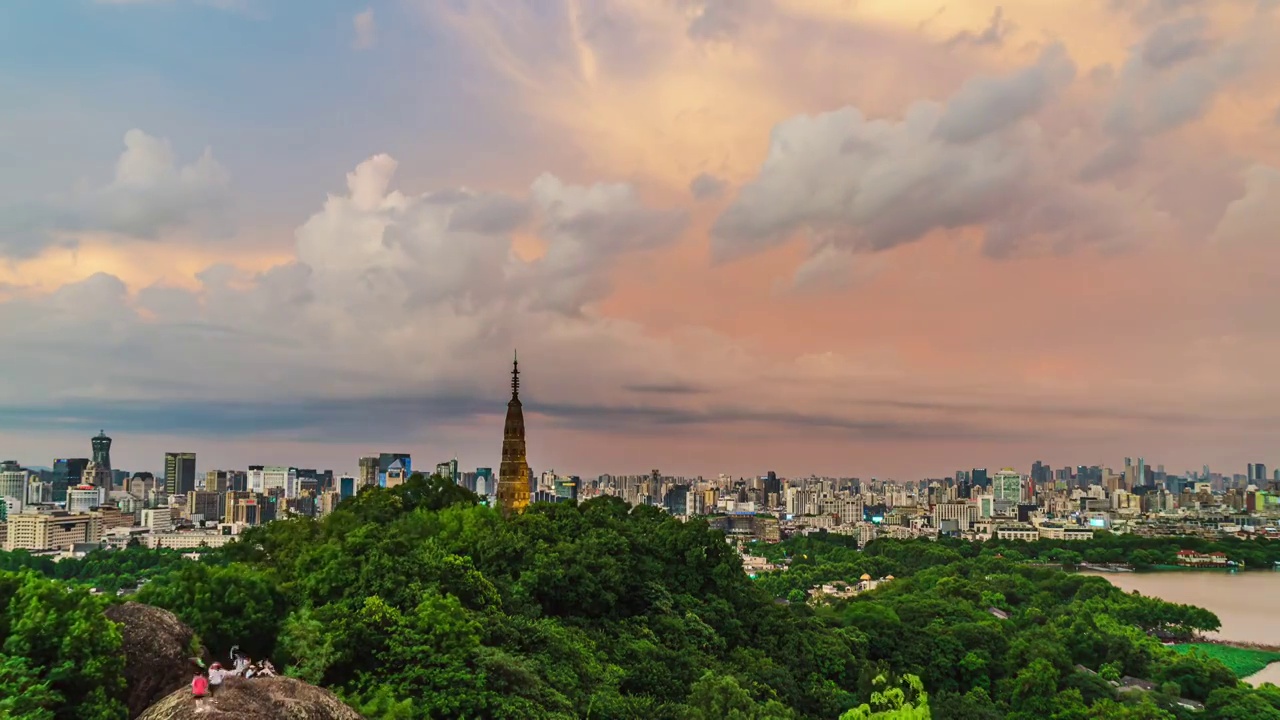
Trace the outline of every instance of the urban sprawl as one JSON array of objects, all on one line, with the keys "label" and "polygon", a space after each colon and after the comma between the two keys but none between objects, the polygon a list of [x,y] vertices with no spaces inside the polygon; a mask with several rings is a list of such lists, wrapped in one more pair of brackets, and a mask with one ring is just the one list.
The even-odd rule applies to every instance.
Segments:
[{"label": "urban sprawl", "polygon": [[[1280,537],[1280,468],[1269,474],[1265,463],[1246,463],[1243,473],[1212,472],[1209,467],[1174,475],[1142,459],[1125,458],[1122,467],[1080,466],[1056,469],[1037,461],[1027,474],[1011,468],[959,470],[949,477],[908,482],[827,477],[784,478],[771,471],[749,479],[724,475],[713,478],[668,476],[656,469],[644,475],[602,475],[590,480],[549,470],[535,475],[527,464],[518,364],[514,364],[498,474],[486,466],[462,472],[456,459],[436,464],[429,473],[449,479],[506,512],[523,510],[530,502],[573,502],[603,495],[618,496],[630,504],[658,506],[682,518],[703,517],[733,542],[776,542],[791,535],[824,532],[852,536],[861,546],[878,537],[911,538],[957,537],[974,540],[1090,539],[1096,530],[1153,536]],[[366,487],[393,488],[408,483],[415,470],[409,453],[386,452],[359,458],[355,474],[284,466],[250,466],[246,469],[198,471],[194,452],[166,452],[163,475],[114,469],[111,462],[112,439],[102,432],[90,439],[90,457],[54,459],[52,467],[24,467],[15,461],[0,462],[0,532],[5,548],[72,558],[99,548],[120,548],[130,544],[190,551],[221,546],[248,528],[291,516],[321,517]],[[747,555],[743,560],[748,572],[767,570],[762,559]],[[1186,557],[1187,563],[1213,563],[1216,559]]]}]

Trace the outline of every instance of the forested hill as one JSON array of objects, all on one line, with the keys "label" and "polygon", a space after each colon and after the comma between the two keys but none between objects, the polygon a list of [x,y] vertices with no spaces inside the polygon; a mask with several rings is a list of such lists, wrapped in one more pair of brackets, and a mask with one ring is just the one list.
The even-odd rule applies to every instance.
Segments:
[{"label": "forested hill", "polygon": [[[538,505],[508,521],[447,480],[419,476],[393,490],[368,489],[320,521],[296,519],[256,528],[200,562],[145,561],[146,551],[100,554],[79,563],[129,563],[135,574],[151,578],[135,599],[172,609],[221,657],[233,644],[305,680],[330,688],[370,718],[641,718],[649,720],[897,718],[1055,718],[1179,718],[1280,720],[1280,691],[1238,689],[1236,676],[1215,660],[1167,651],[1150,634],[1186,634],[1218,625],[1212,613],[1123,594],[1104,580],[1025,566],[991,555],[964,557],[954,548],[927,542],[876,542],[864,554],[826,537],[790,541],[781,548],[799,558],[790,573],[855,580],[868,565],[898,578],[854,599],[816,607],[775,597],[791,593],[779,575],[750,581],[733,549],[703,521],[681,522],[658,510],[603,497],[580,504]],[[53,669],[66,647],[31,640],[43,631],[26,617],[39,611],[39,601],[102,603],[76,593],[36,592],[45,580],[0,572],[1,649],[21,670],[22,688],[45,687],[60,717],[78,717],[70,708],[96,697],[106,720],[121,683],[98,664],[75,661],[98,672],[70,683]],[[1155,692],[1119,693],[1109,680],[1127,675],[1152,681]],[[89,651],[109,656],[112,635]],[[88,578],[73,566],[55,571],[69,578]],[[0,675],[0,699],[14,687]],[[1186,701],[1203,702],[1208,709],[1194,711]],[[24,646],[45,648],[22,657]]]}]

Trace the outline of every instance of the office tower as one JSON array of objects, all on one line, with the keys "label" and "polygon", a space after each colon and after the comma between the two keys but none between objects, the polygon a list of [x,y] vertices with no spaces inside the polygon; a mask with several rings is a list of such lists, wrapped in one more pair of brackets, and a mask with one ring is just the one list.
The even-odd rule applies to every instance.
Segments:
[{"label": "office tower", "polygon": [[1032,466],[1030,478],[1033,484],[1038,487],[1047,486],[1051,479],[1051,468],[1046,464],[1038,460]]},{"label": "office tower", "polygon": [[1016,504],[1022,501],[1022,475],[1011,468],[1005,468],[995,474],[992,485],[993,495],[996,501],[1004,501]]},{"label": "office tower", "polygon": [[527,462],[525,430],[522,405],[518,396],[519,382],[518,357],[513,360],[512,381],[512,395],[508,405],[504,428],[504,434],[497,492],[499,506],[503,513],[520,513],[528,506],[532,474]]},{"label": "office tower", "polygon": [[557,475],[553,482],[553,491],[557,500],[566,500],[576,502],[578,499],[578,489],[581,482],[579,476],[571,476]]},{"label": "office tower", "polygon": [[226,471],[218,470],[211,470],[206,472],[204,482],[203,490],[207,492],[216,492],[224,494],[231,489],[229,475]]},{"label": "office tower", "polygon": [[359,469],[358,475],[359,487],[377,486],[378,482],[378,476],[379,458],[374,456],[359,457],[358,465]]},{"label": "office tower", "polygon": [[105,471],[109,483],[112,476],[112,467],[110,457],[110,451],[112,443],[112,439],[106,435],[101,429],[99,434],[91,439],[92,451],[92,461]]},{"label": "office tower", "polygon": [[186,494],[195,491],[196,467],[196,454],[191,452],[166,452],[165,457],[165,487],[168,494]]},{"label": "office tower", "polygon": [[382,476],[382,486],[386,488],[393,488],[402,485],[408,481],[410,475],[402,459],[396,458],[391,461]]},{"label": "office tower", "polygon": [[9,460],[0,463],[0,505],[6,497],[15,500],[20,513],[22,507],[27,501],[27,485],[29,481],[29,472],[23,468],[15,461]]},{"label": "office tower", "polygon": [[971,485],[975,488],[987,488],[991,486],[991,482],[988,476],[987,468],[975,469],[970,472]]},{"label": "office tower", "polygon": [[764,478],[764,491],[766,495],[773,494],[781,494],[781,483],[775,471],[772,470],[767,472]]},{"label": "office tower", "polygon": [[436,465],[435,474],[439,475],[448,479],[455,484],[459,483],[460,477],[457,458],[453,459]]},{"label": "office tower", "polygon": [[354,496],[357,491],[357,478],[347,475],[341,475],[337,481],[339,497],[344,500]]},{"label": "office tower", "polygon": [[110,490],[112,483],[112,477],[108,468],[100,464],[95,460],[91,460],[86,466],[82,473],[81,482],[77,487],[90,486]]},{"label": "office tower", "polygon": [[412,466],[411,455],[407,453],[380,453],[378,457],[377,484],[380,487],[387,487],[387,477],[388,473],[392,468],[393,464],[398,462],[398,470],[403,470],[403,475],[406,480],[412,473]]},{"label": "office tower", "polygon": [[470,488],[476,493],[481,496],[491,495],[496,492],[496,487],[494,483],[492,468],[486,467],[478,467],[475,472],[476,480],[474,488]]},{"label": "office tower", "polygon": [[83,473],[89,462],[88,458],[64,458],[54,460],[52,481],[53,485],[53,499],[54,503],[65,502],[67,488],[79,485],[82,481]]}]

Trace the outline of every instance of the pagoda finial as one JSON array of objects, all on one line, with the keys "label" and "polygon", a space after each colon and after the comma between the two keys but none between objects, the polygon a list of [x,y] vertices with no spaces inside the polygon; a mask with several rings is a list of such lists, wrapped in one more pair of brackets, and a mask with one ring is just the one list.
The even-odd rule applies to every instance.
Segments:
[{"label": "pagoda finial", "polygon": [[512,394],[513,398],[518,397],[519,383],[518,356],[518,352],[513,350],[512,390]]}]

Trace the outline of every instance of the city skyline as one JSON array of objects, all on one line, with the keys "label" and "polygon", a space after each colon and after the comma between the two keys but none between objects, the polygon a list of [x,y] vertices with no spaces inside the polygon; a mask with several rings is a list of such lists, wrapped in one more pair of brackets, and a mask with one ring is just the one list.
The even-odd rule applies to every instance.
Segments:
[{"label": "city skyline", "polygon": [[614,472],[842,474],[908,479],[946,475],[959,467],[1024,468],[1140,456],[1176,469],[1274,464],[1280,390],[1269,371],[1279,347],[1280,89],[1268,81],[1280,67],[1274,3],[1008,2],[841,1],[837,0],[369,3],[241,1],[21,3],[0,8],[0,85],[11,102],[0,147],[0,311],[7,344],[0,358],[0,453],[36,466],[87,454],[86,438],[106,428],[114,467],[158,471],[166,452],[190,451],[215,468],[291,462],[353,472],[356,457],[385,450],[498,468],[510,347],[521,348],[529,465],[585,475]]},{"label": "city skyline", "polygon": [[[823,473],[806,472],[796,473],[780,472],[773,468],[737,473],[720,471],[708,473],[682,472],[677,469],[619,470],[584,473],[571,468],[544,467],[534,470],[534,479],[544,471],[587,478],[607,475],[641,477],[659,471],[666,477],[714,479],[718,477],[755,478],[775,477],[798,480],[810,477],[829,478],[857,478],[863,481],[891,481],[909,483],[926,480],[958,479],[976,470],[994,476],[1005,470],[1013,470],[1032,483],[1051,483],[1057,481],[1060,471],[1070,471],[1073,477],[1087,470],[1110,470],[1118,477],[1125,477],[1131,466],[1138,484],[1148,475],[1207,478],[1210,474],[1228,479],[1244,477],[1263,486],[1280,481],[1280,468],[1257,458],[1243,464],[1243,470],[1232,465],[1221,467],[1202,466],[1170,469],[1162,462],[1150,463],[1143,457],[1124,456],[1119,462],[1057,463],[1037,459],[1024,465],[1010,464],[977,464],[954,468],[950,471],[910,477],[866,475],[855,470]],[[215,461],[207,466],[194,465],[200,453],[166,451],[159,471],[143,465],[117,469],[132,474],[153,474],[157,478],[169,479],[168,467],[179,458],[190,463],[195,475],[184,475],[190,485],[195,485],[209,471],[242,471],[247,467],[273,466],[287,468],[307,468],[355,478],[361,477],[362,471],[358,466],[365,460],[378,461],[380,456],[392,459],[399,457],[417,457],[417,472],[430,473],[433,465],[455,462],[459,472],[473,472],[472,466],[456,457],[442,460],[407,452],[403,454],[374,450],[363,452],[349,464],[357,469],[349,469],[339,463],[332,464],[307,460],[300,462],[264,462],[260,459],[237,465]],[[512,398],[507,410],[507,426],[504,430],[501,455],[507,454],[509,445],[515,465],[521,464],[515,456],[524,453],[524,431],[522,419],[511,425],[512,412],[519,419],[522,415],[518,393],[518,363],[512,369]],[[40,462],[24,461],[16,457],[5,459],[27,468],[51,468]],[[108,446],[115,441],[101,430],[91,441],[106,439]],[[474,468],[492,472],[492,465],[478,464]],[[73,453],[67,453],[66,458],[78,457]]]}]

